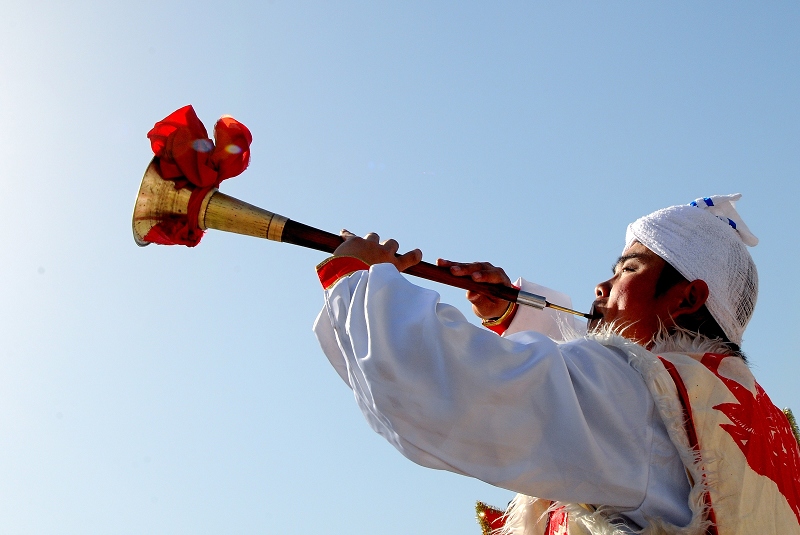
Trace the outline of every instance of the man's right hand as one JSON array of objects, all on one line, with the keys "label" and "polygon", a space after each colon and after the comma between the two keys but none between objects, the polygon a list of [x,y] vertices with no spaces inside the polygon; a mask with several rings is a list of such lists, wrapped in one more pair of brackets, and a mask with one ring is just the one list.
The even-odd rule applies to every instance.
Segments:
[{"label": "man's right hand", "polygon": [[380,237],[375,233],[369,233],[363,239],[348,231],[343,229],[340,234],[344,239],[343,243],[335,249],[333,256],[348,256],[356,258],[371,266],[375,264],[384,263],[394,264],[398,271],[403,271],[420,262],[422,258],[422,253],[418,248],[401,255],[396,255],[400,245],[396,240],[390,239],[379,243]]},{"label": "man's right hand", "polygon": [[[477,282],[501,284],[510,287],[514,286],[502,268],[496,267],[487,262],[460,263],[442,259],[437,259],[437,266],[449,267],[452,275],[470,277]],[[505,313],[509,305],[509,301],[476,293],[468,290],[466,296],[472,304],[473,312],[480,318],[484,320],[498,318]]]}]

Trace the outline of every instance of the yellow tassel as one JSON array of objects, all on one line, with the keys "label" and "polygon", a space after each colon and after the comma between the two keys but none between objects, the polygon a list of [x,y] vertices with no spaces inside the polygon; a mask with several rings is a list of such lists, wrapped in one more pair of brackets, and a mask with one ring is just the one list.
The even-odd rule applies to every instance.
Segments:
[{"label": "yellow tassel", "polygon": [[800,429],[798,429],[798,425],[796,420],[792,413],[792,412],[789,408],[785,408],[783,411],[787,418],[795,438],[800,447]]},{"label": "yellow tassel", "polygon": [[504,511],[488,505],[480,501],[478,501],[475,508],[478,522],[482,530],[482,535],[492,535],[493,531],[489,520],[487,517],[487,510],[491,516],[495,516],[504,514]]}]

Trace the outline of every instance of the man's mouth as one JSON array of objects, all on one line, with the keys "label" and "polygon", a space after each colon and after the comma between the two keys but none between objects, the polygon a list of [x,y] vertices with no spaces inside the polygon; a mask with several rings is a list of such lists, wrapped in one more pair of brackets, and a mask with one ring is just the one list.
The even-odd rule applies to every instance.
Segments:
[{"label": "man's mouth", "polygon": [[596,300],[592,305],[589,313],[590,317],[588,321],[588,329],[592,329],[596,327],[603,318],[603,311]]}]

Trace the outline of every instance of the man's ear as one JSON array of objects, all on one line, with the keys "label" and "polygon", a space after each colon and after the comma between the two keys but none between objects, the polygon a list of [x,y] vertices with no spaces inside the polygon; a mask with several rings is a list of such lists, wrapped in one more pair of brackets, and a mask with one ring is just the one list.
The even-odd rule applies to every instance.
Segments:
[{"label": "man's ear", "polygon": [[685,314],[692,314],[696,312],[706,304],[709,296],[709,290],[706,282],[700,279],[686,283],[682,290],[682,299],[679,305],[673,312],[673,317]]}]

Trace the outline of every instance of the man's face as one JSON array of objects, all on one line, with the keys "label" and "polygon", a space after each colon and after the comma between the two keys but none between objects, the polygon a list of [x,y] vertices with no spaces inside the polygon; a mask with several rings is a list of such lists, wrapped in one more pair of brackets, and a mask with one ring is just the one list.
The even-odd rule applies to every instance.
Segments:
[{"label": "man's face", "polygon": [[614,266],[612,278],[596,286],[596,298],[593,305],[594,313],[603,316],[598,320],[592,320],[590,327],[613,323],[617,327],[625,328],[622,333],[625,337],[644,345],[649,343],[662,325],[669,328],[673,323],[670,313],[675,297],[670,291],[656,299],[655,294],[656,285],[665,262],[660,257],[638,242],[634,242],[623,254]]}]

